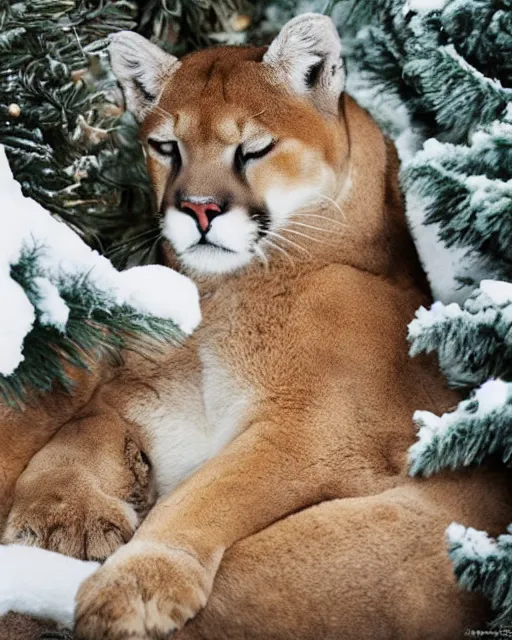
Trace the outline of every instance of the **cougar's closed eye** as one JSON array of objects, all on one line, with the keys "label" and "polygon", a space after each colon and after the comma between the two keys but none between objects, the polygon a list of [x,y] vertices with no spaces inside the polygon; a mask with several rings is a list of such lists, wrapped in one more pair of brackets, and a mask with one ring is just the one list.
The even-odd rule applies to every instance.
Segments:
[{"label": "cougar's closed eye", "polygon": [[238,170],[242,169],[249,161],[258,159],[264,157],[272,151],[277,144],[276,140],[273,139],[260,148],[256,147],[245,148],[242,144],[238,146],[235,153],[235,165]]}]

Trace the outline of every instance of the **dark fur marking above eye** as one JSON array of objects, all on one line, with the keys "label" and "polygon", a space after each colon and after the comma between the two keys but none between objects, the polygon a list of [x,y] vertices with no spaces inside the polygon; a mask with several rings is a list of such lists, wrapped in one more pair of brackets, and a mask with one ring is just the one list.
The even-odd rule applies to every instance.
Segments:
[{"label": "dark fur marking above eye", "polygon": [[134,76],[133,81],[133,82],[136,88],[142,95],[145,101],[153,103],[156,99],[156,96],[147,91],[147,90],[141,82],[135,77]]},{"label": "dark fur marking above eye", "polygon": [[324,64],[324,60],[320,58],[320,61],[312,65],[308,70],[305,76],[305,83],[308,88],[311,89],[314,87],[318,80],[319,76]]}]

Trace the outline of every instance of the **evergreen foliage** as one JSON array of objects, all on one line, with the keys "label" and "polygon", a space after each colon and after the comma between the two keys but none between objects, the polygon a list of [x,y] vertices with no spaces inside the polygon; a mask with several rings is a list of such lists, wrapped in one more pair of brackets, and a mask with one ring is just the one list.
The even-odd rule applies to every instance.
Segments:
[{"label": "evergreen foliage", "polygon": [[[510,247],[512,212],[512,2],[506,0],[371,0],[353,4],[350,24],[354,38],[349,54],[349,67],[356,76],[357,97],[397,139],[403,162],[402,184],[406,193],[409,219],[417,226],[418,219],[436,230],[440,254],[442,247],[458,251],[470,266],[475,259],[483,272],[497,281],[483,280],[478,288],[479,273],[470,271],[466,283],[476,287],[463,304],[436,302],[430,310],[420,309],[410,326],[411,354],[436,351],[441,367],[452,386],[475,391],[452,412],[439,417],[421,410],[414,415],[420,429],[417,443],[410,450],[411,475],[430,475],[444,469],[483,463],[491,456],[510,466],[512,459],[512,413],[511,409],[512,367],[512,258]],[[454,525],[447,532],[450,554],[461,585],[489,597],[497,614],[495,624],[512,624],[512,549],[510,532],[493,541],[484,533]],[[435,266],[436,252],[423,254],[427,271]],[[398,104],[409,118],[392,120]]]},{"label": "evergreen foliage", "polygon": [[[368,76],[368,82],[396,95],[405,102],[412,120],[428,135],[455,143],[468,143],[471,134],[478,128],[489,124],[504,112],[511,98],[510,62],[512,51],[511,39],[501,28],[510,30],[512,23],[506,2],[497,4],[491,0],[428,2],[393,0],[372,0],[354,3],[351,20],[352,29],[363,24],[351,46],[350,63]],[[442,10],[428,10],[428,6],[443,6]],[[465,28],[473,38],[465,41]],[[484,40],[491,44],[491,49],[485,49]],[[465,42],[462,50],[457,47],[461,40]],[[465,51],[471,51],[471,57],[464,57]],[[493,43],[498,41],[496,54]],[[509,69],[502,68],[500,61]]]},{"label": "evergreen foliage", "polygon": [[490,600],[492,608],[499,613],[494,622],[494,627],[502,627],[509,628],[512,615],[512,527],[508,526],[508,533],[500,535],[496,540],[491,539],[483,532],[457,525],[452,525],[448,528],[447,535],[450,555],[454,566],[454,570],[460,584],[467,589],[481,593]]},{"label": "evergreen foliage", "polygon": [[[134,27],[135,6],[127,2],[68,2],[64,0],[44,0],[14,3],[4,1],[0,7],[0,142],[5,145],[13,172],[25,193],[75,229],[91,244],[99,243],[99,238],[118,226],[120,218],[138,214],[150,207],[150,194],[131,118],[122,114],[114,80],[110,77],[100,55],[107,45],[107,36],[114,31]],[[91,65],[97,78],[88,69]]]},{"label": "evergreen foliage", "polygon": [[462,388],[473,387],[481,384],[489,378],[501,378],[512,381],[512,284],[495,281],[482,281],[480,287],[467,299],[462,308],[456,303],[445,305],[437,301],[428,311],[421,307],[409,327],[409,338],[411,342],[411,356],[416,355],[421,352],[437,352],[441,369],[452,386]]},{"label": "evergreen foliage", "polygon": [[148,355],[153,351],[161,349],[163,344],[177,344],[183,336],[174,323],[166,319],[144,313],[128,304],[116,304],[115,299],[95,284],[85,272],[71,277],[60,277],[56,284],[60,297],[69,309],[69,315],[64,330],[44,321],[40,307],[40,290],[36,285],[37,279],[46,277],[38,259],[41,249],[33,248],[24,250],[20,259],[11,269],[11,278],[23,288],[36,312],[34,327],[25,337],[23,349],[26,356],[13,375],[0,376],[0,398],[12,406],[23,408],[25,402],[34,390],[44,394],[57,386],[69,392],[73,390],[72,380],[69,376],[69,366],[87,368],[92,365],[97,357],[108,357],[115,363],[122,363],[121,350],[132,350]]},{"label": "evergreen foliage", "polygon": [[418,441],[410,450],[410,472],[413,476],[419,474],[429,476],[445,468],[453,469],[481,463],[490,455],[499,456],[504,463],[509,464],[512,460],[512,385],[499,380],[491,380],[482,385],[470,398],[460,403],[456,410],[438,417],[429,412],[419,411],[415,413],[415,421],[420,428]]}]

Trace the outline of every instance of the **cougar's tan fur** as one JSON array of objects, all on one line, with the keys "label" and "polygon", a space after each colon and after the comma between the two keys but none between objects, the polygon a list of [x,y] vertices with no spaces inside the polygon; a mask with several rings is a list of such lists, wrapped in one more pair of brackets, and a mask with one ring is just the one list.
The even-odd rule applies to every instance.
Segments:
[{"label": "cougar's tan fur", "polygon": [[[309,202],[310,227],[304,235],[292,235],[293,226],[285,222],[279,234],[290,242],[265,248],[267,263],[255,259],[230,273],[206,274],[184,265],[170,243],[166,244],[167,263],[193,276],[201,292],[203,323],[194,336],[181,348],[172,348],[151,362],[130,353],[120,370],[102,364],[101,372],[82,379],[73,401],[56,394],[20,419],[6,410],[1,434],[2,496],[4,513],[14,499],[3,540],[36,544],[81,557],[104,558],[134,534],[78,592],[76,636],[90,640],[162,638],[177,629],[176,640],[284,639],[454,640],[468,627],[482,624],[487,612],[480,599],[457,588],[446,552],[445,529],[453,521],[498,533],[510,519],[510,490],[504,475],[480,469],[439,475],[426,480],[407,478],[406,450],[416,440],[412,414],[419,408],[441,413],[457,403],[431,358],[408,358],[406,328],[419,305],[429,305],[429,295],[405,221],[395,150],[366,112],[346,95],[341,95],[337,114],[329,113],[329,96],[317,91],[301,96],[265,64],[263,48],[216,48],[167,63],[157,106],[141,104],[141,136],[146,145],[154,132],[167,130],[187,148],[187,162],[178,176],[148,148],[148,165],[160,206],[171,200],[178,184],[201,194],[228,190],[240,206],[261,206],[270,183],[285,194],[305,185],[319,185],[324,199]],[[263,129],[279,142],[273,152],[255,164],[241,181],[218,160],[225,145],[238,144],[249,126]],[[153,462],[156,490],[161,498],[138,529],[139,521],[153,502],[154,490],[142,449]]]}]

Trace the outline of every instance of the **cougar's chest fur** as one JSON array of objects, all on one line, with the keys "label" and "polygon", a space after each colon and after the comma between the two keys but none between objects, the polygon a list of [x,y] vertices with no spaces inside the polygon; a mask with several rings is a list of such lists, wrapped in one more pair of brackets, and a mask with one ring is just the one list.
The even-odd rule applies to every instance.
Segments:
[{"label": "cougar's chest fur", "polygon": [[258,400],[278,384],[278,369],[291,367],[292,342],[286,344],[287,321],[293,301],[290,285],[274,283],[273,290],[255,303],[254,291],[265,284],[246,276],[235,286],[224,287],[214,292],[207,292],[202,300],[203,324],[184,347],[171,348],[163,361],[152,366],[150,371],[140,372],[140,383],[131,385],[131,392],[124,398],[125,414],[129,419],[139,424],[145,433],[156,477],[159,496],[168,493],[197,468],[216,454],[251,423]]}]

